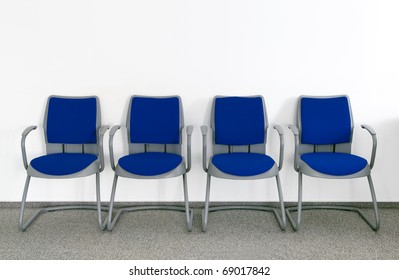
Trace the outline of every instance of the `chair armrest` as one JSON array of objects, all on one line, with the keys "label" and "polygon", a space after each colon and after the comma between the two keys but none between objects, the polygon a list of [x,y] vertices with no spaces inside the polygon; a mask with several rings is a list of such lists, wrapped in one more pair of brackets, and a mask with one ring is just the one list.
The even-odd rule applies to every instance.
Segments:
[{"label": "chair armrest", "polygon": [[298,128],[294,125],[289,125],[288,128],[292,131],[294,135],[295,147],[294,167],[295,170],[298,171],[299,171],[299,132]]},{"label": "chair armrest", "polygon": [[299,132],[298,128],[294,125],[288,125],[288,128],[293,132],[294,136],[299,136]]},{"label": "chair armrest", "polygon": [[206,126],[201,126],[201,130],[203,146],[202,156],[203,170],[206,172],[208,172],[207,163],[207,137],[208,127]]},{"label": "chair armrest", "polygon": [[362,128],[367,130],[371,135],[376,135],[376,133],[374,129],[370,126],[365,124],[362,124],[361,126]]},{"label": "chair armrest", "polygon": [[375,130],[370,126],[365,124],[362,124],[361,127],[369,132],[372,137],[373,142],[371,158],[370,163],[370,168],[372,169],[374,165],[376,155],[377,143],[377,139]]},{"label": "chair armrest", "polygon": [[103,125],[105,126],[101,126],[99,130],[99,136],[102,137],[103,137],[106,132],[110,127],[109,125]]},{"label": "chair armrest", "polygon": [[190,125],[186,127],[186,130],[187,136],[191,136],[193,132],[194,128],[194,126]]},{"label": "chair armrest", "polygon": [[26,169],[28,168],[28,162],[26,152],[25,144],[26,138],[31,131],[36,129],[38,127],[35,125],[33,125],[28,127],[23,131],[21,141],[21,147],[23,162],[25,170]]},{"label": "chair armrest", "polygon": [[111,127],[108,125],[104,125],[106,126],[101,126],[99,129],[99,145],[100,163],[100,168],[99,170],[100,172],[104,170],[105,165],[104,160],[103,142],[104,133],[105,135],[106,131]]},{"label": "chair armrest", "polygon": [[114,171],[115,169],[114,153],[113,148],[113,139],[115,134],[121,127],[120,125],[116,125],[112,127],[109,136],[109,147],[110,157],[111,167]]},{"label": "chair armrest", "polygon": [[208,127],[204,125],[202,126],[201,127],[201,133],[203,136],[207,136]]},{"label": "chair armrest", "polygon": [[281,170],[283,165],[284,149],[284,133],[282,127],[279,125],[273,125],[273,128],[278,132],[280,140],[280,144],[279,161],[278,166],[279,170]]},{"label": "chair armrest", "polygon": [[191,168],[191,136],[193,132],[194,127],[192,125],[188,125],[186,129],[187,137],[187,163],[186,172],[189,172]]}]

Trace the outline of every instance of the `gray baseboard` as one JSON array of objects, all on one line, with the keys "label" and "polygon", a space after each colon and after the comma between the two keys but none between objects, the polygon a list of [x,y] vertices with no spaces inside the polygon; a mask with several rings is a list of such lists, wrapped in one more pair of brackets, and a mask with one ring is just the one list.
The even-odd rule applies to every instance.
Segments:
[{"label": "gray baseboard", "polygon": [[[361,208],[372,208],[372,202],[304,202],[303,205],[310,205],[314,206],[321,205],[332,205],[349,206],[353,206]],[[91,205],[95,204],[94,200],[93,202],[27,202],[27,207],[32,208],[36,208],[52,206],[63,205]],[[213,206],[245,205],[260,206],[267,206],[279,208],[279,202],[268,202],[264,203],[258,202],[211,202],[212,207]],[[155,205],[179,205],[183,206],[185,202],[115,202],[115,207],[126,206],[132,206]],[[399,202],[378,202],[379,208],[399,208]],[[20,202],[0,202],[0,208],[20,208]],[[190,202],[190,207],[195,208],[203,208],[204,202]],[[284,207],[288,207],[297,206],[296,202],[286,202]],[[103,201],[103,205],[107,206],[107,203]]]}]

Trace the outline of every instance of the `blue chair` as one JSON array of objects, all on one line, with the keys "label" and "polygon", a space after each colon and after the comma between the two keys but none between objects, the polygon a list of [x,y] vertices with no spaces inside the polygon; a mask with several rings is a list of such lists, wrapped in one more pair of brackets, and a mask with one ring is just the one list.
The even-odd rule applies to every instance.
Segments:
[{"label": "blue chair", "polygon": [[[352,114],[350,104],[349,97],[344,95],[324,97],[304,96],[299,97],[297,116],[298,127],[294,125],[289,126],[293,133],[295,138],[295,160],[294,167],[298,174],[298,206],[287,208],[287,215],[292,226],[295,231],[299,229],[301,222],[301,214],[302,210],[323,209],[331,209],[357,212],[367,223],[373,230],[377,231],[380,226],[380,217],[371,175],[371,170],[374,164],[376,152],[377,140],[375,131],[369,125],[362,125],[361,127],[367,130],[371,135],[373,140],[373,144],[370,163],[365,159],[351,153],[353,126]],[[374,209],[375,219],[373,223],[359,208],[347,206],[324,205],[316,205],[302,206],[302,174],[313,177],[335,179],[349,179],[363,177],[367,177],[368,179]],[[294,221],[291,212],[298,211],[297,222]]]},{"label": "blue chair", "polygon": [[[286,221],[283,198],[279,175],[279,171],[282,167],[283,159],[283,131],[280,126],[274,124],[273,128],[277,130],[280,138],[280,146],[279,165],[277,166],[274,160],[269,156],[265,154],[268,123],[267,116],[262,96],[234,97],[216,96],[213,101],[211,120],[213,156],[211,156],[207,166],[207,136],[208,130],[207,126],[202,126],[201,130],[203,137],[203,168],[207,175],[207,179],[205,205],[202,213],[202,230],[206,232],[208,221],[208,213],[221,210],[242,209],[268,211],[273,212],[282,230],[286,229]],[[235,180],[251,180],[275,177],[276,179],[281,211],[281,217],[275,208],[269,207],[245,205],[217,206],[209,207],[211,176],[221,178]]]},{"label": "blue chair", "polygon": [[[86,97],[73,97],[51,96],[48,98],[44,121],[44,128],[46,147],[46,155],[35,158],[28,163],[25,146],[26,138],[31,131],[37,128],[37,126],[31,126],[25,129],[22,134],[21,147],[24,166],[27,171],[27,176],[22,199],[19,221],[19,227],[23,232],[41,213],[59,210],[84,209],[92,209],[97,210],[99,227],[103,230],[106,225],[106,218],[103,223],[101,211],[106,209],[101,207],[100,190],[100,172],[104,169],[103,142],[103,136],[109,126],[101,126],[101,120],[100,107],[98,98],[94,96]],[[31,177],[51,179],[59,179],[85,177],[95,174],[96,178],[96,196],[97,202],[96,206],[86,205],[78,205],[47,207],[40,209],[34,214],[24,223],[24,215],[29,185]]]},{"label": "blue chair", "polygon": [[[129,150],[129,154],[120,158],[117,165],[115,166],[113,146],[113,140],[115,133],[122,127],[119,125],[112,127],[110,134],[109,147],[110,151],[111,167],[115,172],[109,208],[108,225],[108,229],[112,230],[120,215],[125,212],[141,210],[168,210],[181,211],[186,213],[186,220],[188,232],[192,230],[193,211],[189,207],[186,173],[191,169],[191,137],[194,126],[187,126],[187,166],[182,155],[182,130],[184,125],[183,120],[183,111],[180,96],[151,97],[139,96],[131,96],[127,117],[127,137]],[[181,175],[183,179],[184,203],[185,207],[175,206],[137,206],[120,208],[114,218],[112,218],[117,182],[119,177],[138,179],[159,179],[176,177]]]}]

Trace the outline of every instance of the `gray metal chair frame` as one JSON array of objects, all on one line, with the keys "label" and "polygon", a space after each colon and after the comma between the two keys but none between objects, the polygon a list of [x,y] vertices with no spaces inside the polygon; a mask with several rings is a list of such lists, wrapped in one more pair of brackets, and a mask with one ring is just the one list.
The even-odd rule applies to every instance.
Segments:
[{"label": "gray metal chair frame", "polygon": [[[315,210],[319,209],[328,210],[336,210],[349,211],[358,213],[363,220],[376,232],[380,227],[380,216],[375,192],[370,170],[374,167],[377,144],[377,140],[376,133],[372,127],[363,123],[361,127],[369,132],[373,140],[371,158],[369,164],[362,170],[354,174],[343,176],[334,176],[321,173],[312,169],[300,159],[300,155],[312,152],[332,152],[351,153],[352,140],[353,134],[353,119],[349,97],[345,95],[336,95],[338,96],[301,96],[298,103],[297,119],[298,127],[294,125],[289,125],[288,127],[293,133],[295,141],[295,151],[294,168],[298,173],[298,206],[286,208],[286,211],[288,219],[293,229],[297,231],[301,224],[301,220],[302,210]],[[351,139],[349,143],[344,143],[332,145],[318,145],[302,144],[300,140],[301,138],[301,118],[300,114],[301,110],[300,102],[301,98],[307,97],[318,98],[323,98],[340,97],[345,96],[348,100],[351,120]],[[367,177],[369,185],[373,206],[375,221],[371,221],[360,208],[351,206],[327,205],[302,205],[303,181],[303,174],[312,177],[332,179],[349,179],[363,177]],[[297,212],[297,221],[295,222],[291,212]]]},{"label": "gray metal chair frame", "polygon": [[[70,98],[87,98],[94,97],[97,101],[97,115],[96,119],[97,127],[97,144],[60,144],[48,143],[46,132],[48,109],[48,104],[46,108],[44,122],[43,126],[45,134],[46,148],[47,154],[60,153],[71,153],[84,151],[86,153],[90,153],[98,155],[99,159],[85,169],[79,172],[70,175],[58,176],[49,175],[41,173],[31,167],[28,162],[26,150],[26,139],[29,133],[37,128],[37,125],[30,126],[25,129],[22,134],[21,145],[23,163],[27,173],[21,204],[19,220],[19,226],[20,230],[25,231],[30,224],[42,213],[64,210],[97,210],[98,218],[98,224],[101,230],[105,229],[107,220],[102,218],[102,211],[107,211],[109,208],[101,206],[100,187],[100,172],[102,172],[104,168],[103,137],[109,126],[100,126],[101,120],[101,115],[98,98],[95,96],[77,97],[63,96],[57,96],[53,95],[48,98],[49,101],[51,97]],[[93,174],[96,174],[96,205],[72,205],[48,207],[44,207],[39,209],[24,223],[24,214],[26,205],[29,186],[31,177],[34,177],[50,179],[60,179],[85,177]]]},{"label": "gray metal chair frame", "polygon": [[[182,163],[175,169],[167,173],[154,176],[142,176],[130,173],[126,171],[118,165],[115,164],[113,144],[113,140],[116,132],[121,128],[121,125],[116,125],[111,128],[109,138],[109,144],[111,167],[115,171],[109,207],[109,212],[108,216],[107,229],[111,231],[122,214],[127,212],[151,210],[168,210],[181,212],[185,212],[186,216],[186,222],[187,230],[191,232],[192,231],[193,211],[189,206],[189,202],[187,186],[187,179],[186,174],[191,170],[191,137],[194,127],[190,125],[186,127],[187,141],[187,164],[185,163],[184,156]],[[116,189],[118,177],[122,177],[134,179],[161,179],[177,177],[182,176],[183,180],[184,206],[149,205],[143,206],[123,207],[119,209],[113,219],[112,216],[114,205]],[[130,143],[130,124],[131,104],[133,97],[149,97],[136,95],[131,98],[127,116],[126,126],[129,149],[129,154],[148,152],[167,152],[182,155],[182,133],[184,126],[184,121],[182,103],[179,96],[159,96],[157,97],[151,96],[151,98],[161,98],[176,97],[179,99],[180,121],[180,144],[150,144]]]},{"label": "gray metal chair frame", "polygon": [[[203,169],[207,174],[206,192],[204,209],[202,211],[202,231],[206,232],[208,228],[208,216],[209,212],[212,212],[228,210],[252,210],[273,212],[273,213],[282,231],[286,229],[286,220],[283,196],[279,172],[282,168],[283,164],[284,148],[284,133],[280,125],[272,125],[279,135],[280,144],[279,155],[279,162],[277,167],[276,163],[270,170],[265,173],[254,176],[236,176],[222,172],[212,164],[211,158],[207,166],[208,159],[207,154],[207,142],[208,126],[201,126],[203,148],[202,155]],[[277,186],[281,215],[276,208],[263,206],[243,205],[215,206],[210,207],[210,192],[211,178],[212,176],[220,178],[235,180],[254,180],[275,177]],[[215,143],[215,121],[214,117],[215,101],[218,98],[223,98],[223,96],[215,96],[212,107],[211,118],[212,141],[213,155],[225,153],[244,152],[266,154],[266,149],[268,122],[266,110],[262,96],[247,96],[250,97],[261,97],[263,102],[263,107],[265,126],[265,138],[264,143],[260,144],[242,146],[230,145],[221,145]]]}]

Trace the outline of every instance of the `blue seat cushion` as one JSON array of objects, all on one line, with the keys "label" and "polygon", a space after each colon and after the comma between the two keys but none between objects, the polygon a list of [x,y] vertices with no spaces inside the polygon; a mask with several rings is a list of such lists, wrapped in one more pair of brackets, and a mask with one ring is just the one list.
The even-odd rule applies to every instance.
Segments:
[{"label": "blue seat cushion", "polygon": [[57,176],[68,175],[81,171],[97,160],[97,156],[93,154],[71,153],[58,153],[56,154],[52,154],[41,156],[36,158],[31,161],[31,167],[40,172],[44,174]]},{"label": "blue seat cushion", "polygon": [[240,176],[253,176],[261,174],[266,172],[272,168],[275,164],[274,160],[270,157],[264,154],[250,153],[230,153],[228,154],[220,154],[213,156],[212,161],[213,165],[223,172],[231,175]]},{"label": "blue seat cushion", "polygon": [[321,152],[313,153],[302,154],[301,158],[308,166],[317,171],[321,173],[335,176],[339,176],[350,175],[358,172],[365,168],[368,162],[363,158],[355,155],[343,153]]},{"label": "blue seat cushion", "polygon": [[163,174],[173,170],[182,162],[182,157],[176,154],[156,152],[149,152],[143,153],[131,154],[120,158],[118,162],[119,166],[128,172],[134,174],[144,176],[153,176]]}]

